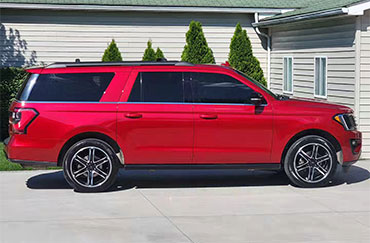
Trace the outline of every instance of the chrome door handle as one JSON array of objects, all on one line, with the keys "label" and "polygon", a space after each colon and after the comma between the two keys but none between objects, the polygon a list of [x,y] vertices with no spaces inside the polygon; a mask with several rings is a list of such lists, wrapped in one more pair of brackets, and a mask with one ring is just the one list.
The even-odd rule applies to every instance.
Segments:
[{"label": "chrome door handle", "polygon": [[200,117],[202,119],[210,120],[212,119],[216,119],[219,117],[215,114],[201,114]]},{"label": "chrome door handle", "polygon": [[142,118],[142,114],[138,113],[128,113],[124,115],[126,116],[124,117],[132,119],[137,119]]}]

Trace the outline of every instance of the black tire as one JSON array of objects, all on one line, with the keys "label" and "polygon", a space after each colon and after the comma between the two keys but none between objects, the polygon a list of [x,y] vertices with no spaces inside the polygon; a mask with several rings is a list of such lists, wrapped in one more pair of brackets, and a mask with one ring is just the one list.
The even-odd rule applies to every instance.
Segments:
[{"label": "black tire", "polygon": [[292,144],[287,153],[284,162],[284,169],[287,176],[294,185],[300,187],[319,187],[327,185],[333,177],[336,171],[337,163],[337,159],[334,146],[326,139],[322,137],[314,135],[310,135],[301,138]]},{"label": "black tire", "polygon": [[105,191],[111,187],[115,181],[117,173],[119,169],[119,161],[112,147],[107,143],[98,139],[85,139],[76,143],[68,149],[64,157],[63,164],[63,168],[64,176],[69,185],[79,192],[100,192]]}]

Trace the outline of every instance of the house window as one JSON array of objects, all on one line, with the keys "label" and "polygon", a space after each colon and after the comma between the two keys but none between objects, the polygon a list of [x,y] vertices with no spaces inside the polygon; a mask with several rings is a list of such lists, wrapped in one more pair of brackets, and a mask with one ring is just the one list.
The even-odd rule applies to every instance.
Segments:
[{"label": "house window", "polygon": [[314,95],[318,97],[326,98],[327,96],[327,58],[325,57],[316,57],[315,60],[315,91]]},{"label": "house window", "polygon": [[284,71],[283,69],[284,75],[283,73],[284,77],[283,91],[287,93],[293,93],[293,58],[291,57],[284,57]]}]

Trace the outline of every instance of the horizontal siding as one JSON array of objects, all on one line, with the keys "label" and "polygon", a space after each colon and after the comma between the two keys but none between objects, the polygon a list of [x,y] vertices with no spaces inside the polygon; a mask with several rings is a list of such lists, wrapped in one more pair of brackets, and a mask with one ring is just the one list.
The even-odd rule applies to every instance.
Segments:
[{"label": "horizontal siding", "polygon": [[370,12],[368,9],[362,17],[361,21],[362,25],[361,32],[361,38],[360,73],[360,119],[359,126],[360,124],[360,129],[363,133],[363,149],[362,158],[370,158]]},{"label": "horizontal siding", "polygon": [[[22,55],[29,61],[33,52],[37,62],[49,63],[59,61],[73,61],[76,57],[82,60],[99,61],[108,43],[114,37],[125,61],[141,60],[149,38],[153,41],[153,48],[160,47],[168,59],[180,60],[182,51],[185,44],[185,35],[191,20],[196,20],[202,23],[207,40],[214,53],[217,63],[225,62],[228,58],[229,45],[235,29],[235,25],[239,22],[245,27],[251,40],[254,53],[261,63],[263,69],[267,70],[267,53],[259,37],[251,26],[253,15],[239,14],[207,14],[185,13],[164,13],[158,14],[154,13],[126,12],[81,12],[77,11],[69,12],[38,11],[20,10],[15,11],[2,9],[1,24],[5,26],[6,33],[0,33],[0,51],[9,52],[9,46],[3,39],[9,39],[12,32],[19,35],[21,40],[26,41],[27,47]],[[24,65],[23,60],[9,53],[7,62],[13,65]]]}]

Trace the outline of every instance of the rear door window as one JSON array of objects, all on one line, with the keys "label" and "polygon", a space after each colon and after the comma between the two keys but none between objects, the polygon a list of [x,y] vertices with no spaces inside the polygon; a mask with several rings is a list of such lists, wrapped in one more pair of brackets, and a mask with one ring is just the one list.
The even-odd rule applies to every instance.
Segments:
[{"label": "rear door window", "polygon": [[59,73],[55,74],[41,74],[36,78],[30,78],[19,95],[18,100],[25,101],[73,101],[96,102],[100,100],[114,76],[114,73]]},{"label": "rear door window", "polygon": [[143,72],[139,73],[130,94],[128,101],[131,102],[153,102],[180,103],[185,102],[185,89],[183,80],[183,76],[182,72]]}]

